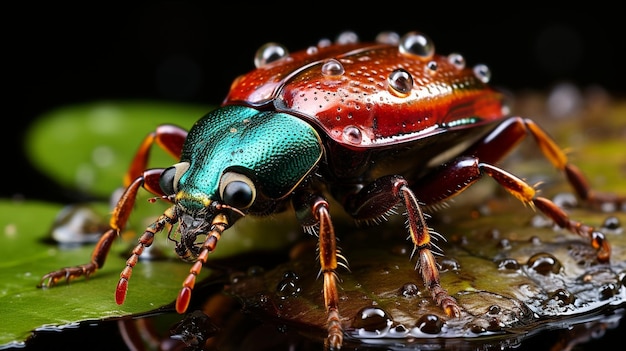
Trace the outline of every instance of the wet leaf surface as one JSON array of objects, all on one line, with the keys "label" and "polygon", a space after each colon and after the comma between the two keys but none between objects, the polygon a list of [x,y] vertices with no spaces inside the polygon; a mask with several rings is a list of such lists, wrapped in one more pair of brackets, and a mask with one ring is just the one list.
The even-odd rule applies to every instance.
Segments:
[{"label": "wet leaf surface", "polygon": [[[603,229],[614,248],[611,264],[599,264],[586,240],[562,231],[497,188],[492,180],[484,179],[451,203],[449,208],[433,212],[429,225],[448,240],[436,242],[443,249],[441,278],[443,286],[457,299],[465,311],[459,320],[449,320],[434,306],[418,277],[402,220],[399,216],[375,228],[356,228],[340,213],[335,217],[340,244],[350,265],[350,271],[341,270],[341,311],[348,334],[344,350],[417,349],[495,350],[533,346],[532,337],[559,329],[568,335],[553,341],[555,349],[570,347],[616,327],[624,313],[626,245],[624,212],[608,213],[576,205],[566,208],[573,218]],[[67,250],[49,242],[51,225],[63,208],[58,204],[6,201],[0,203],[4,245],[0,246],[2,291],[0,330],[0,347],[45,348],[58,343],[70,348],[85,347],[71,341],[93,332],[93,341],[103,337],[103,347],[145,342],[139,331],[152,331],[153,342],[168,350],[208,340],[206,349],[236,350],[321,349],[325,318],[314,240],[301,233],[290,213],[261,221],[242,220],[239,227],[228,230],[212,257],[212,269],[203,269],[206,279],[196,286],[189,316],[172,314],[171,305],[190,266],[177,261],[165,236],[161,236],[159,260],[139,263],[133,275],[126,303],[119,307],[112,296],[129,249],[136,241],[136,234],[164,210],[165,203],[147,204],[147,194],[138,201],[126,234],[115,244],[104,268],[88,280],[81,279],[46,290],[34,288],[42,275],[57,268],[88,262],[93,245],[81,245]],[[206,111],[168,109],[158,104],[127,105],[114,103],[105,107],[142,118],[116,118],[119,133],[107,134],[89,127],[85,118],[92,115],[99,104],[53,112],[28,134],[35,162],[58,182],[106,197],[117,188],[140,139],[160,122],[171,122],[174,114],[182,126],[188,126]],[[626,106],[617,104],[567,120],[546,120],[534,110],[520,113],[536,119],[565,146],[575,146],[569,157],[587,174],[596,189],[625,194],[626,161],[621,150],[626,136]],[[505,161],[505,168],[527,178],[531,184],[542,180],[542,194],[549,197],[571,191],[563,178],[542,159],[536,160],[536,147],[529,141]],[[78,126],[80,139],[61,140],[55,131],[58,126]],[[171,158],[157,153],[155,159],[156,166],[169,166]],[[105,219],[110,206],[105,203],[93,205]],[[306,239],[287,252],[283,249],[296,238]],[[157,109],[165,112],[157,122],[149,118]],[[114,163],[100,164],[103,149]],[[135,338],[119,340],[120,332]],[[88,235],[77,238],[88,242],[94,239]]]}]

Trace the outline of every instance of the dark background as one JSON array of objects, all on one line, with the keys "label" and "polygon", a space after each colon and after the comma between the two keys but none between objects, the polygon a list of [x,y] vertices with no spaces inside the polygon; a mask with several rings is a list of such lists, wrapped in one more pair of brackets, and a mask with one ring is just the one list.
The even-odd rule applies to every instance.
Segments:
[{"label": "dark background", "polygon": [[4,115],[5,186],[0,187],[2,197],[17,195],[63,202],[74,200],[67,191],[44,179],[28,163],[21,152],[24,127],[41,114],[61,106],[107,99],[140,99],[217,104],[226,96],[231,80],[253,68],[253,55],[258,47],[268,41],[279,41],[293,51],[305,48],[323,38],[333,38],[345,29],[355,31],[362,40],[371,40],[382,30],[394,30],[401,34],[411,30],[422,31],[432,38],[439,53],[461,52],[469,65],[486,62],[492,70],[494,85],[517,91],[528,89],[547,90],[554,84],[563,81],[571,81],[583,88],[598,84],[616,95],[624,95],[625,64],[624,59],[625,33],[619,11],[595,4],[595,8],[551,10],[536,8],[521,9],[488,8],[484,5],[471,4],[468,8],[449,5],[442,9],[430,2],[406,8],[395,2],[353,6],[340,5],[336,2],[291,4],[287,6],[259,4],[251,8],[240,2],[216,5],[206,1],[162,1],[122,3],[97,1],[73,6],[57,4],[15,5],[21,7],[5,12],[10,24],[5,33],[3,56],[10,62],[5,66],[5,95],[9,113]]},{"label": "dark background", "polygon": [[40,175],[26,160],[22,152],[23,133],[28,124],[43,113],[66,105],[103,100],[142,99],[209,104],[218,104],[224,99],[233,78],[253,68],[253,55],[258,47],[268,41],[282,42],[292,51],[305,48],[323,38],[333,38],[345,29],[355,31],[362,40],[373,39],[379,31],[394,30],[401,34],[411,30],[421,30],[433,39],[439,53],[460,52],[469,64],[486,63],[492,69],[492,84],[513,91],[533,90],[546,91],[558,82],[569,81],[581,87],[600,86],[616,97],[625,97],[625,30],[620,9],[603,7],[601,3],[586,3],[587,8],[550,10],[542,8],[514,8],[522,4],[511,2],[494,7],[473,3],[466,9],[448,2],[443,9],[431,2],[381,2],[342,7],[335,2],[292,2],[287,7],[262,3],[250,7],[242,2],[230,3],[179,1],[153,1],[118,4],[114,2],[86,2],[82,5],[28,4],[3,11],[7,21],[3,42],[5,99],[3,147],[4,171],[0,196],[70,202],[76,197]]}]

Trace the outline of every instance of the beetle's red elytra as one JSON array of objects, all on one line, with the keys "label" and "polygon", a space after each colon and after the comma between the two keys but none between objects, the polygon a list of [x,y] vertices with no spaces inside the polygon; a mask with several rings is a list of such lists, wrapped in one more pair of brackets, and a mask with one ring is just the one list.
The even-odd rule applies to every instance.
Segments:
[{"label": "beetle's red elytra", "polygon": [[[323,284],[322,292],[327,313],[328,347],[338,350],[342,346],[346,320],[341,316],[337,269],[349,262],[338,250],[328,199],[332,196],[355,220],[376,223],[399,207],[403,207],[418,273],[434,302],[451,318],[462,317],[463,309],[441,284],[435,254],[440,249],[433,243],[440,235],[430,231],[423,209],[456,196],[487,174],[520,201],[548,216],[559,226],[589,240],[601,264],[610,261],[611,247],[603,234],[591,226],[573,219],[554,202],[538,195],[534,187],[495,164],[529,135],[551,165],[563,172],[578,197],[588,203],[626,211],[625,197],[592,191],[587,180],[550,136],[530,119],[510,115],[503,95],[488,85],[490,73],[486,65],[467,66],[461,54],[437,55],[433,42],[423,33],[411,32],[401,37],[388,31],[369,44],[358,42],[353,35],[340,36],[351,40],[326,41],[294,53],[273,42],[260,48],[255,58],[256,69],[235,79],[221,107],[199,119],[188,132],[173,124],[160,125],[142,141],[125,177],[126,189],[114,209],[108,230],[101,236],[89,263],[52,272],[41,278],[40,288],[54,285],[60,280],[90,275],[103,266],[114,238],[125,228],[140,187],[170,202],[171,206],[143,232],[122,273],[114,296],[119,305],[125,300],[132,271],[143,251],[168,224],[177,225],[175,233],[167,234],[180,258],[194,263],[177,299],[176,310],[183,314],[188,308],[196,278],[223,234],[236,221],[248,215],[263,216],[293,207],[302,227],[318,236],[319,262]],[[155,143],[173,156],[178,162],[169,168],[147,168],[150,149]]]}]

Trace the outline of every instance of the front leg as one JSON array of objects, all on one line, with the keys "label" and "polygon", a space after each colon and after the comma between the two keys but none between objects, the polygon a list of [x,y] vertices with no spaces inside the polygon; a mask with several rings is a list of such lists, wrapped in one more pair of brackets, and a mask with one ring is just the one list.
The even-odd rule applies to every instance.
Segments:
[{"label": "front leg", "polygon": [[158,185],[158,180],[162,171],[161,169],[153,169],[144,172],[131,183],[120,198],[113,211],[109,224],[110,228],[101,237],[93,251],[91,259],[89,263],[84,264],[71,267],[67,267],[48,273],[42,277],[37,287],[42,288],[46,288],[54,286],[62,279],[66,281],[82,276],[88,277],[103,266],[110,250],[113,241],[124,228],[127,222],[134,205],[138,191],[142,186],[150,191],[155,192]]},{"label": "front leg", "polygon": [[339,297],[337,285],[337,277],[336,270],[339,265],[346,266],[344,262],[338,263],[338,257],[345,260],[338,252],[336,245],[336,239],[334,230],[329,211],[329,203],[321,196],[305,192],[301,192],[294,196],[293,201],[297,216],[304,227],[311,227],[319,224],[319,242],[318,242],[320,266],[323,277],[323,289],[324,301],[327,312],[327,325],[328,335],[327,340],[328,346],[332,349],[340,349],[343,341],[343,328],[341,324],[341,319],[339,311]]},{"label": "front leg", "polygon": [[376,220],[383,217],[401,203],[405,207],[409,233],[414,246],[414,252],[418,257],[418,267],[425,285],[429,290],[433,299],[445,312],[450,317],[460,317],[461,310],[456,300],[442,287],[440,282],[438,266],[431,250],[431,236],[422,211],[414,192],[410,189],[407,182],[403,177],[395,175],[380,177],[356,194],[347,197],[345,207],[352,216],[358,220]]}]

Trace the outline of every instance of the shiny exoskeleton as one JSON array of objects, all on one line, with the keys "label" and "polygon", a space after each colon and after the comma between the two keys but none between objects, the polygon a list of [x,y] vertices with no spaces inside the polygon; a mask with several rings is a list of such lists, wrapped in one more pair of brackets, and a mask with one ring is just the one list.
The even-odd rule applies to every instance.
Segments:
[{"label": "shiny exoskeleton", "polygon": [[[421,33],[411,32],[402,37],[385,32],[373,43],[350,41],[333,43],[325,42],[291,54],[282,46],[270,42],[259,50],[255,61],[257,68],[235,80],[222,106],[198,120],[189,132],[175,125],[162,125],[146,137],[131,164],[125,180],[126,190],[115,207],[108,230],[102,235],[89,263],[49,273],[42,278],[41,286],[52,286],[60,280],[90,275],[102,267],[114,239],[125,227],[140,187],[162,197],[172,204],[141,236],[121,275],[115,294],[117,303],[123,303],[132,271],[144,249],[152,244],[154,236],[170,224],[178,224],[176,232],[168,234],[176,243],[175,252],[185,260],[194,262],[177,299],[176,308],[179,313],[185,312],[198,274],[226,230],[245,215],[268,215],[293,207],[302,226],[319,237],[319,262],[323,279],[323,296],[327,310],[328,346],[339,349],[343,341],[343,321],[340,312],[337,268],[348,263],[338,251],[328,200],[331,195],[355,220],[377,223],[399,206],[403,208],[421,279],[437,304],[451,317],[461,317],[462,308],[440,283],[438,267],[433,251],[437,250],[423,211],[424,206],[433,206],[460,193],[486,174],[494,179],[516,198],[547,215],[559,226],[588,239],[597,252],[598,262],[609,262],[611,251],[605,236],[590,226],[569,218],[568,214],[547,198],[537,196],[535,188],[495,164],[527,136],[532,136],[539,149],[556,168],[564,173],[579,197],[591,204],[610,204],[624,209],[624,198],[592,191],[581,172],[568,162],[565,154],[543,130],[529,119],[509,116],[502,94],[488,86],[490,72],[484,64],[468,68],[460,54],[437,55],[430,39]],[[180,161],[168,168],[147,170],[149,151],[154,142]]]}]

